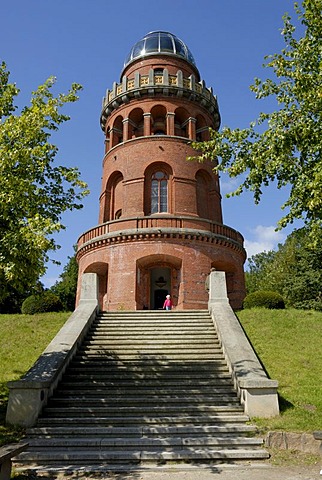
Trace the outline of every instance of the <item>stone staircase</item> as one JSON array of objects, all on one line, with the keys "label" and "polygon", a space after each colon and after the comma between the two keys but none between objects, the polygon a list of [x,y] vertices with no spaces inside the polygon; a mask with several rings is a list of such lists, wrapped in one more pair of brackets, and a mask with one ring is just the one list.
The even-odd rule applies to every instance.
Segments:
[{"label": "stone staircase", "polygon": [[29,465],[52,466],[110,465],[147,462],[229,462],[268,458],[268,453],[262,446],[263,441],[255,436],[255,428],[248,424],[249,420],[240,404],[212,322],[208,311],[194,311],[176,312],[155,311],[102,313],[97,317],[41,416],[36,426],[27,430],[29,449],[18,457],[18,461],[25,467]]}]

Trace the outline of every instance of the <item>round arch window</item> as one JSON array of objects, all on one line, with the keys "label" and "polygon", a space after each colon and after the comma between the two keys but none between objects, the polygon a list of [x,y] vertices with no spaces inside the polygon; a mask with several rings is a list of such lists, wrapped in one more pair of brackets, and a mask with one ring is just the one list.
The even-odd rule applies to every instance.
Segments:
[{"label": "round arch window", "polygon": [[168,176],[165,172],[161,171],[156,171],[158,172],[153,173],[151,179],[151,213],[160,213],[168,211]]}]

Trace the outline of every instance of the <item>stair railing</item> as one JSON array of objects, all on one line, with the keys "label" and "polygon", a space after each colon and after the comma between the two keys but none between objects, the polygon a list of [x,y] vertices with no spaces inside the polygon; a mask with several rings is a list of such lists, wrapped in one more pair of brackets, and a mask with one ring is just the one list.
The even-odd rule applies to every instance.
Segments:
[{"label": "stair railing", "polygon": [[268,378],[266,373],[235,314],[229,304],[227,293],[225,272],[216,271],[212,271],[207,280],[207,284],[209,288],[209,299],[208,308],[217,331],[218,336],[226,359],[233,377],[235,385],[246,413],[250,418],[254,417],[265,418],[273,417],[279,415],[279,408],[277,390],[278,382]]},{"label": "stair railing", "polygon": [[9,392],[9,398],[6,416],[6,421],[8,424],[26,427],[34,426],[38,417],[61,378],[63,374],[76,352],[96,316],[98,309],[98,282],[97,275],[93,273],[83,274],[81,292],[79,305],[65,323],[52,341],[25,375],[19,380],[8,382]]}]

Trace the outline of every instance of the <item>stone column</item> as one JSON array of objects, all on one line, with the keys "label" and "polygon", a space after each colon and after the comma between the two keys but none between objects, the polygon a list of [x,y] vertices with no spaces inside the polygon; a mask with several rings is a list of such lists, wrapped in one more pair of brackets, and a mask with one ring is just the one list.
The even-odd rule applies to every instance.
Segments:
[{"label": "stone column", "polygon": [[196,139],[196,119],[192,117],[191,116],[188,120],[188,136],[190,140],[195,141]]},{"label": "stone column", "polygon": [[129,138],[129,119],[127,118],[123,120],[123,141],[127,141]]},{"label": "stone column", "polygon": [[175,130],[174,123],[175,113],[169,112],[167,114],[167,135],[175,136]]},{"label": "stone column", "polygon": [[151,134],[151,115],[150,113],[146,113],[142,116],[144,116],[144,136],[150,136]]}]

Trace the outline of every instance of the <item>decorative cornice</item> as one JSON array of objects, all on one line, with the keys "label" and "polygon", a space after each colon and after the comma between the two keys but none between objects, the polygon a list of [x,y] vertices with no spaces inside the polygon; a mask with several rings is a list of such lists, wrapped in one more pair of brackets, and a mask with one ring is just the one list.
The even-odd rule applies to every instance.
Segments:
[{"label": "decorative cornice", "polygon": [[133,229],[111,232],[91,239],[80,246],[76,256],[78,260],[91,251],[122,243],[141,242],[160,240],[164,241],[177,239],[183,242],[188,241],[196,241],[209,244],[222,246],[233,250],[242,256],[245,261],[246,253],[242,244],[226,236],[206,231],[190,229],[172,228],[141,228],[139,229]]}]

